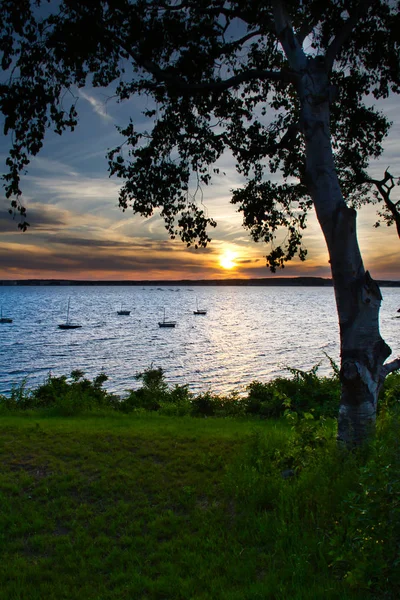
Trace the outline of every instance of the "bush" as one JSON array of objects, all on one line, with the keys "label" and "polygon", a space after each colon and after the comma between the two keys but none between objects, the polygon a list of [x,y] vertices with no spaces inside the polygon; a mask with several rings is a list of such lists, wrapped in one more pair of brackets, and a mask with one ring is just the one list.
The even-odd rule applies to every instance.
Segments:
[{"label": "bush", "polygon": [[30,397],[30,401],[31,407],[38,408],[44,408],[53,407],[59,404],[68,393],[71,384],[67,383],[67,377],[65,376],[56,377],[49,374],[44,384],[43,384],[33,391]]},{"label": "bush", "polygon": [[176,385],[170,390],[165,380],[165,375],[163,369],[151,367],[136,375],[134,379],[143,381],[143,387],[136,390],[128,390],[128,395],[122,399],[119,405],[119,409],[125,412],[130,412],[136,410],[159,411],[164,414],[177,415],[182,415],[189,414],[191,396],[187,385],[180,386]]},{"label": "bush", "polygon": [[128,395],[119,403],[119,409],[125,412],[130,412],[135,410],[158,411],[167,415],[185,415],[215,417],[239,417],[249,415],[264,418],[277,418],[282,417],[290,404],[291,410],[300,414],[311,411],[317,417],[321,416],[336,417],[339,404],[339,385],[337,377],[321,378],[317,376],[318,364],[308,372],[295,369],[289,369],[294,378],[278,378],[270,382],[264,383],[253,381],[247,388],[248,395],[242,399],[236,391],[224,396],[214,394],[209,391],[194,396],[189,391],[187,386],[176,386],[170,389],[165,381],[164,369],[151,367],[134,377],[144,383],[139,390],[128,390]]},{"label": "bush", "polygon": [[287,461],[286,466],[292,469],[297,473],[316,460],[321,460],[325,450],[330,449],[332,443],[336,444],[336,434],[337,432],[336,421],[331,420],[329,421],[324,417],[315,418],[313,412],[307,412],[301,415],[291,410],[289,406],[285,412],[285,418],[290,425],[294,435],[287,449],[286,456]]},{"label": "bush", "polygon": [[396,373],[392,373],[386,377],[381,393],[380,397],[380,401],[378,405],[378,410],[381,410],[390,407],[400,406],[400,373],[398,372]]},{"label": "bush", "polygon": [[254,381],[247,387],[248,395],[244,402],[246,412],[253,415],[258,415],[265,418],[276,418],[282,416],[285,410],[285,404],[288,400],[287,395],[276,386],[277,381],[264,384],[257,381]]},{"label": "bush", "polygon": [[[19,387],[13,387],[10,397],[0,396],[0,411],[35,409],[59,409],[64,414],[72,414],[86,410],[103,409],[112,409],[128,413],[134,411],[158,411],[166,415],[185,415],[214,417],[240,417],[249,416],[263,418],[281,418],[289,407],[291,412],[299,415],[312,414],[316,422],[320,417],[329,418],[337,418],[340,396],[340,385],[337,366],[331,361],[335,374],[330,377],[317,377],[318,364],[309,371],[289,368],[291,377],[279,377],[265,384],[254,380],[247,388],[247,395],[241,398],[237,392],[225,395],[218,395],[208,392],[196,395],[190,393],[187,385],[176,385],[170,389],[166,382],[163,369],[151,367],[136,375],[135,379],[142,382],[142,387],[136,390],[128,390],[128,394],[122,398],[104,390],[103,385],[108,376],[102,373],[91,381],[85,377],[82,371],[76,370],[71,373],[70,380],[65,376],[56,377],[49,374],[44,383],[33,391],[26,389],[26,380]],[[386,379],[382,390],[378,408],[380,412],[400,404],[400,373],[389,375]]]},{"label": "bush", "polygon": [[119,407],[121,411],[128,412],[137,409],[143,409],[149,411],[156,411],[160,409],[161,404],[168,392],[168,387],[164,378],[164,372],[162,368],[150,368],[144,371],[135,375],[135,379],[143,382],[143,387],[137,390],[128,390],[128,396],[122,400]]},{"label": "bush", "polygon": [[191,411],[191,402],[192,394],[190,393],[187,385],[176,385],[165,394],[164,398],[161,402],[160,409],[160,413],[169,416],[182,416],[189,415]]},{"label": "bush", "polygon": [[298,369],[288,368],[293,377],[279,377],[267,383],[253,382],[247,387],[248,395],[244,400],[246,407],[246,412],[253,415],[258,415],[265,418],[275,418],[283,416],[289,402],[292,411],[301,414],[312,411],[315,416],[336,417],[338,412],[340,395],[340,385],[336,370],[333,377],[318,377],[317,373],[319,365],[315,365],[310,371],[303,371]]},{"label": "bush", "polygon": [[371,590],[380,599],[389,598],[394,599],[400,597],[400,417],[399,406],[379,417],[375,440],[369,446],[366,459],[359,469],[357,487],[345,496],[340,508],[343,516],[332,531],[331,544],[332,563],[338,575],[344,578],[351,588]]},{"label": "bush", "polygon": [[276,382],[278,388],[290,398],[292,410],[299,413],[313,410],[316,416],[332,417],[336,417],[338,412],[340,399],[340,383],[336,370],[332,377],[318,377],[317,372],[320,365],[315,365],[309,372],[291,368],[287,370],[293,375],[293,379],[285,378],[279,378]]},{"label": "bush", "polygon": [[[124,412],[130,412],[139,410],[160,412],[167,415],[180,415],[229,417],[256,416],[263,418],[277,418],[283,415],[289,403],[292,410],[299,413],[313,411],[316,416],[323,414],[330,416],[336,415],[338,403],[338,385],[336,379],[318,378],[316,374],[318,366],[309,372],[292,369],[293,378],[281,378],[265,383],[254,381],[247,388],[248,393],[247,397],[242,397],[236,392],[226,395],[217,395],[207,392],[195,396],[190,393],[187,385],[175,385],[171,390],[167,385],[163,369],[151,367],[136,375],[135,379],[142,382],[142,387],[136,390],[128,390],[128,394],[122,398],[105,391],[102,386],[108,378],[103,372],[91,381],[84,377],[85,373],[79,370],[72,371],[70,377],[49,375],[43,384],[33,391],[26,390],[26,381],[13,389],[10,398],[0,395],[0,406],[1,410],[57,409],[63,414],[74,414],[86,410],[101,409],[113,409]],[[386,396],[389,402],[394,402],[393,398],[398,396],[398,379],[387,385]]]},{"label": "bush", "polygon": [[108,379],[103,372],[91,381],[85,378],[83,372],[76,370],[71,373],[71,382],[64,376],[56,377],[49,374],[44,383],[34,390],[26,392],[24,383],[17,388],[13,388],[10,399],[0,395],[0,404],[4,410],[49,409],[63,415],[72,415],[95,409],[114,409],[118,406],[119,398],[109,393],[102,388],[104,382]]},{"label": "bush", "polygon": [[194,416],[215,416],[217,406],[218,402],[218,397],[213,395],[209,392],[203,393],[205,394],[200,394],[192,399],[191,404],[191,414]]},{"label": "bush", "polygon": [[13,411],[25,408],[28,403],[29,405],[30,390],[27,390],[27,381],[25,378],[19,386],[12,385],[12,388],[10,397],[5,396],[0,394],[0,409],[2,412],[7,411]]},{"label": "bush", "polygon": [[293,543],[298,528],[306,529],[315,525],[318,514],[322,514],[323,525],[328,532],[335,517],[342,488],[348,489],[348,482],[353,483],[355,473],[349,474],[350,470],[342,464],[342,453],[335,442],[336,430],[334,421],[316,420],[309,415],[301,416],[288,410],[286,419],[291,426],[289,434],[287,428],[278,426],[274,429],[256,430],[249,438],[237,460],[227,471],[226,485],[230,496],[235,499],[237,511],[247,515],[255,510],[272,514],[271,527],[278,527],[280,523],[293,534]]}]

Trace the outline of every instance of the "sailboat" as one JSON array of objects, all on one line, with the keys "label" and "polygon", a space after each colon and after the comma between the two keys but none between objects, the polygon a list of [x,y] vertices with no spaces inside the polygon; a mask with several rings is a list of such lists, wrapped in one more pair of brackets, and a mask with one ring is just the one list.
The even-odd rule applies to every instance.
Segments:
[{"label": "sailboat", "polygon": [[198,304],[197,297],[196,299],[196,310],[194,311],[193,312],[194,315],[206,315],[207,313],[208,312],[204,309],[199,309]]},{"label": "sailboat", "polygon": [[2,307],[1,306],[0,313],[0,323],[12,323],[12,318],[7,317],[3,317]]},{"label": "sailboat", "polygon": [[120,315],[130,315],[130,313],[131,311],[123,309],[122,306],[122,301],[121,304],[121,309],[117,311],[117,314]]},{"label": "sailboat", "polygon": [[159,325],[159,327],[165,327],[174,328],[176,324],[176,322],[174,321],[166,321],[165,318],[165,307],[164,310],[163,321],[158,323]]},{"label": "sailboat", "polygon": [[70,302],[70,297],[68,300],[67,317],[66,322],[58,325],[58,328],[63,329],[73,329],[80,328],[83,326],[81,325],[76,323],[70,322],[69,318]]}]

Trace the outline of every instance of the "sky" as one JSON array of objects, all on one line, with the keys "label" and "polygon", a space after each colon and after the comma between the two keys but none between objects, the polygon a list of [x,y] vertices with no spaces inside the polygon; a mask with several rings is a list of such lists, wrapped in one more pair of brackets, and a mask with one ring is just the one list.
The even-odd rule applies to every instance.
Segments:
[{"label": "sky", "polygon": [[[264,264],[269,249],[265,244],[252,242],[247,231],[242,226],[242,217],[230,203],[230,190],[242,184],[231,157],[224,155],[218,164],[226,174],[204,189],[203,202],[209,215],[218,222],[217,228],[211,231],[212,242],[207,249],[188,249],[180,240],[170,241],[159,215],[146,219],[129,210],[122,212],[118,205],[118,191],[122,181],[108,176],[106,150],[117,146],[121,139],[115,126],[127,124],[130,115],[138,126],[143,125],[139,106],[132,100],[119,105],[99,89],[88,87],[78,91],[79,125],[73,133],[65,133],[62,137],[48,132],[43,151],[33,159],[22,181],[23,196],[22,201],[28,211],[27,219],[31,226],[24,233],[18,230],[17,223],[8,213],[9,203],[4,194],[0,195],[0,280],[29,279],[125,280],[258,278],[274,276]],[[400,280],[399,254],[400,243],[394,227],[372,227],[377,219],[375,206],[361,208],[358,215],[358,236],[365,267],[375,279]],[[295,259],[275,275],[279,277],[311,276],[330,277],[328,258],[324,240],[315,216],[311,213],[304,236],[304,245],[308,251],[306,263]],[[380,180],[388,166],[393,175],[400,176],[400,123],[399,98],[390,98],[379,105],[394,123],[386,142],[384,156],[372,163],[369,174]],[[2,173],[10,140],[3,135],[0,139],[0,164]],[[392,191],[399,197],[399,187]]]}]

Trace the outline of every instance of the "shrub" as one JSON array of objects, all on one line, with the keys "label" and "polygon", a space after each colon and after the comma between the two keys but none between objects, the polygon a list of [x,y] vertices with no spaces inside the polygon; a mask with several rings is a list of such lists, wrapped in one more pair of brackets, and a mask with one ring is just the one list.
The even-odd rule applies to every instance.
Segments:
[{"label": "shrub", "polygon": [[85,378],[83,372],[76,370],[71,373],[71,383],[65,375],[57,377],[49,374],[44,383],[34,390],[26,392],[24,382],[17,388],[13,388],[10,398],[0,397],[0,405],[7,410],[50,409],[64,415],[71,415],[98,408],[113,409],[117,407],[119,398],[103,389],[103,384],[108,378],[103,372],[91,381]]},{"label": "shrub", "polygon": [[162,368],[155,368],[151,367],[135,375],[135,379],[143,382],[143,387],[136,390],[128,390],[128,395],[121,402],[119,407],[121,411],[128,412],[137,409],[142,409],[150,411],[156,411],[160,409],[162,401],[164,401],[168,392],[168,387],[165,381],[164,372]]},{"label": "shrub", "polygon": [[[280,426],[274,429],[267,427],[265,431],[257,429],[248,439],[236,461],[227,471],[226,483],[229,493],[237,502],[236,510],[246,514],[255,510],[275,512],[271,524],[274,528],[281,523],[296,536],[295,530],[299,526],[305,529],[310,525],[309,521],[319,518],[316,514],[312,515],[311,510],[318,506],[317,513],[323,513],[323,518],[335,515],[341,488],[354,478],[348,478],[348,469],[344,469],[341,463],[341,456],[335,440],[336,430],[333,422],[316,419],[309,415],[301,416],[289,410],[286,419],[291,426],[290,431]],[[324,525],[328,530],[331,524],[328,520]]]},{"label": "shrub", "polygon": [[247,387],[248,395],[244,402],[246,412],[253,415],[258,415],[267,418],[282,416],[285,410],[285,403],[288,399],[287,395],[279,389],[275,382],[272,382],[264,384],[257,381],[254,381]]},{"label": "shrub", "polygon": [[315,418],[313,412],[307,412],[301,415],[292,410],[289,406],[285,412],[285,418],[290,425],[294,434],[287,449],[286,456],[287,461],[286,466],[293,469],[298,472],[308,465],[316,460],[321,460],[325,450],[329,448],[332,442],[335,443],[336,431],[336,422],[327,420],[323,417]]},{"label": "shrub", "polygon": [[317,372],[320,365],[316,365],[309,371],[305,371],[298,369],[290,368],[286,369],[292,374],[293,378],[278,378],[272,383],[291,400],[291,409],[299,413],[314,411],[315,416],[336,417],[339,408],[340,394],[340,383],[336,373],[331,377],[318,377]]},{"label": "shrub", "polygon": [[43,384],[34,390],[33,391],[30,398],[30,407],[39,408],[44,408],[53,407],[60,403],[67,394],[69,390],[70,384],[68,384],[66,376],[55,377],[50,373]]},{"label": "shrub", "polygon": [[191,411],[191,402],[192,394],[190,393],[187,385],[176,385],[170,390],[168,390],[160,404],[160,413],[165,415],[174,416],[182,416],[189,415]]},{"label": "shrub", "polygon": [[216,408],[218,403],[218,397],[213,395],[211,392],[205,392],[207,393],[200,394],[193,398],[191,402],[191,414],[194,416],[214,416],[216,412]]},{"label": "shrub", "polygon": [[398,372],[396,373],[392,373],[388,376],[385,379],[383,387],[381,391],[380,400],[378,406],[378,410],[389,407],[400,406],[400,373]]},{"label": "shrub", "polygon": [[400,594],[400,418],[400,411],[398,407],[379,416],[376,437],[367,450],[367,457],[359,469],[357,486],[354,491],[349,492],[343,500],[340,510],[343,516],[332,531],[331,544],[332,563],[338,575],[344,578],[351,588],[368,589],[380,598],[398,598]]},{"label": "shrub", "polygon": [[26,408],[29,403],[31,391],[27,389],[27,379],[25,378],[19,386],[13,385],[12,388],[10,398],[4,395],[0,395],[0,411],[13,411],[22,409]]},{"label": "shrub", "polygon": [[214,396],[215,402],[215,416],[234,417],[239,417],[246,416],[246,404],[243,398],[240,397],[238,393],[234,391],[226,396]]},{"label": "shrub", "polygon": [[340,386],[336,371],[333,377],[318,377],[317,373],[319,365],[315,365],[310,371],[304,371],[292,368],[287,369],[293,377],[279,377],[267,383],[253,382],[247,387],[248,395],[244,400],[246,407],[246,412],[253,415],[258,415],[265,418],[275,418],[283,416],[289,402],[292,411],[301,414],[312,411],[315,416],[336,417],[338,412],[340,395]]}]

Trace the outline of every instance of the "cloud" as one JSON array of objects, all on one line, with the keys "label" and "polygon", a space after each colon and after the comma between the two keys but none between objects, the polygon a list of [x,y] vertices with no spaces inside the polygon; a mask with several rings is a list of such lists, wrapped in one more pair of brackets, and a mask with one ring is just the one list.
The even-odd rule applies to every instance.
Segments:
[{"label": "cloud", "polygon": [[[66,134],[61,138],[49,132],[43,152],[30,163],[29,174],[22,179],[25,202],[31,227],[26,234],[19,233],[16,222],[7,214],[8,200],[4,200],[4,214],[0,216],[0,227],[3,243],[0,247],[0,277],[46,277],[132,279],[230,277],[268,277],[272,275],[265,266],[265,256],[270,250],[264,243],[255,244],[242,226],[242,214],[230,203],[231,189],[243,186],[245,179],[236,172],[234,159],[227,151],[216,164],[226,175],[215,176],[212,183],[196,194],[196,201],[205,207],[207,214],[217,220],[218,228],[209,230],[213,241],[207,249],[187,249],[182,242],[169,240],[163,221],[157,214],[147,220],[128,209],[124,214],[117,206],[121,180],[107,177],[106,149],[120,144],[120,138],[113,128],[113,118],[106,110],[112,106],[112,114],[125,119],[132,114],[139,128],[145,126],[139,111],[143,104],[125,103],[119,106],[97,99],[98,90],[78,91],[82,97],[79,128],[72,134]],[[376,207],[362,207],[358,217],[359,240],[366,266],[375,278],[400,279],[398,253],[400,243],[393,228],[373,229],[376,218]],[[315,215],[311,212],[303,242],[309,251],[306,263],[295,260],[275,276],[311,275],[329,277],[330,273],[325,242]],[[394,175],[400,174],[398,104],[391,100],[384,110],[396,122],[385,144],[385,157],[372,163],[370,173],[380,179],[389,164]],[[236,252],[237,269],[231,271],[221,270],[217,258],[227,247]],[[192,180],[191,192],[196,191],[196,181]],[[280,180],[280,174],[273,174],[274,181]]]},{"label": "cloud", "polygon": [[62,174],[66,175],[70,177],[76,177],[79,175],[76,169],[71,168],[71,166],[61,161],[52,159],[45,157],[37,156],[32,158],[30,164],[32,168],[40,171],[46,173],[46,177],[50,173],[53,177],[57,174]]},{"label": "cloud", "polygon": [[[29,208],[29,213],[27,216],[27,220],[30,225],[27,232],[32,232],[33,229],[38,230],[53,230],[65,227],[68,222],[68,213],[55,207],[37,204],[39,205]],[[5,211],[1,216],[0,214],[0,233],[12,235],[17,233],[23,237],[28,235],[26,234],[22,235],[18,227],[18,223],[20,222],[20,217],[11,215]]]},{"label": "cloud", "polygon": [[235,259],[235,261],[238,265],[253,264],[260,262],[260,259],[258,258],[254,259]]},{"label": "cloud", "polygon": [[120,184],[105,177],[89,176],[79,175],[81,176],[65,177],[56,176],[54,177],[47,177],[27,176],[26,180],[31,185],[30,195],[34,198],[42,198],[51,200],[53,203],[61,200],[69,202],[77,200],[87,199],[110,203],[117,200]]},{"label": "cloud", "polygon": [[106,101],[100,101],[92,95],[80,89],[78,94],[85,99],[91,106],[96,114],[100,116],[103,120],[108,121],[114,121],[113,117],[107,112],[107,106]]},{"label": "cloud", "polygon": [[56,273],[57,277],[72,278],[76,277],[97,279],[106,278],[116,279],[121,278],[131,279],[164,278],[173,274],[177,277],[190,276],[196,273],[206,276],[207,268],[201,263],[196,261],[192,255],[183,251],[174,253],[173,264],[170,255],[171,249],[166,252],[162,249],[158,251],[143,250],[140,244],[136,247],[123,248],[119,245],[103,245],[97,246],[83,245],[72,247],[65,244],[62,249],[52,247],[45,250],[32,245],[2,244],[0,248],[0,267],[1,277],[18,276],[33,277],[35,273],[41,273],[40,277],[46,278],[52,276]]}]

